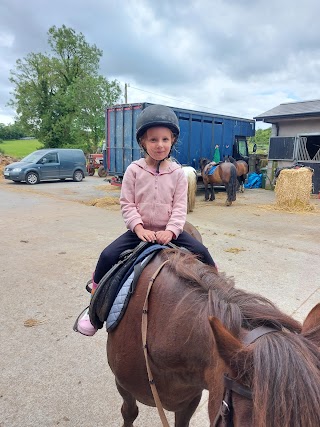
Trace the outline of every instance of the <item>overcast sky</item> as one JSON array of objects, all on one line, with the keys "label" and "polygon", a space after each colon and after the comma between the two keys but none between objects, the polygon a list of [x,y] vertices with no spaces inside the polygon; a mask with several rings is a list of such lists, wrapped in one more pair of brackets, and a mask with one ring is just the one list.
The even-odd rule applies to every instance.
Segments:
[{"label": "overcast sky", "polygon": [[320,98],[320,0],[311,0],[132,0],[0,0],[0,123],[12,123],[15,112],[6,106],[13,88],[8,78],[10,70],[14,69],[16,60],[25,58],[28,53],[49,52],[47,31],[53,25],[60,27],[64,25],[82,33],[89,44],[94,44],[103,51],[100,73],[109,79],[117,79],[123,88],[125,82],[129,84],[128,93],[128,102],[154,102],[183,108],[248,118],[252,118],[282,103],[316,99]]}]

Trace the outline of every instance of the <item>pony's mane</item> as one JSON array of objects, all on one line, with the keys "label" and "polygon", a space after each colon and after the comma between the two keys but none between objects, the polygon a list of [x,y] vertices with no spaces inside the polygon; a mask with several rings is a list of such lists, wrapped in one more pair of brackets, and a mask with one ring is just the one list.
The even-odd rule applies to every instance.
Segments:
[{"label": "pony's mane", "polygon": [[200,166],[200,169],[203,170],[203,169],[206,165],[210,163],[210,160],[206,158],[200,158],[199,162]]},{"label": "pony's mane", "polygon": [[[255,343],[251,352],[246,352],[252,364],[247,362],[246,366],[254,366],[254,372],[250,372],[253,379],[252,387],[254,398],[254,424],[263,427],[273,426],[290,427],[313,427],[320,424],[320,352],[316,344],[299,334],[284,332],[276,332],[261,337]],[[248,372],[242,374],[248,375]]]},{"label": "pony's mane", "polygon": [[[257,294],[247,292],[241,289],[235,288],[233,278],[229,277],[222,273],[217,274],[212,266],[207,265],[199,261],[195,255],[190,253],[170,249],[164,251],[162,256],[170,260],[169,265],[170,270],[185,282],[190,291],[198,294],[202,299],[208,311],[208,315],[213,315],[219,318],[222,322],[234,335],[239,336],[242,327],[249,330],[261,325],[274,327],[279,329],[284,328],[296,332],[301,332],[301,324],[289,316],[282,312],[268,299]],[[210,292],[210,298],[207,297]]]}]

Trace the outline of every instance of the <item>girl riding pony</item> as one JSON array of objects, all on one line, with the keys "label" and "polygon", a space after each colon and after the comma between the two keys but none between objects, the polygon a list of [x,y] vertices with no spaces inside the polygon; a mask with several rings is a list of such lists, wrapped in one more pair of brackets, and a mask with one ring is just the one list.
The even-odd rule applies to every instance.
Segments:
[{"label": "girl riding pony", "polygon": [[[131,163],[126,170],[123,179],[120,198],[120,204],[123,218],[128,231],[119,237],[102,251],[93,275],[92,294],[97,287],[99,282],[110,268],[118,262],[120,254],[125,250],[135,248],[141,241],[148,242],[153,242],[163,245],[173,241],[175,245],[183,247],[197,254],[202,261],[208,264],[215,265],[214,261],[205,246],[183,230],[186,221],[187,209],[187,180],[181,166],[170,158],[171,149],[177,141],[180,132],[178,119],[174,112],[168,107],[161,105],[151,105],[144,109],[140,114],[137,120],[136,131],[136,138],[145,153],[145,157]],[[90,321],[88,310],[78,319],[77,331],[91,337],[97,331]]]}]

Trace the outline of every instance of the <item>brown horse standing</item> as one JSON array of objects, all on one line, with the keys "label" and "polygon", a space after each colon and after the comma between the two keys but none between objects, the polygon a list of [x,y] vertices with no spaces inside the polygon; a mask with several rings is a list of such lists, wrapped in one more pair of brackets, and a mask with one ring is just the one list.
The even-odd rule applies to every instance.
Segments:
[{"label": "brown horse standing", "polygon": [[236,167],[230,162],[222,162],[217,165],[213,173],[214,174],[209,175],[211,167],[215,164],[214,163],[205,158],[201,158],[199,162],[204,185],[205,187],[205,201],[209,200],[209,192],[208,185],[211,184],[211,192],[210,201],[215,200],[214,185],[224,185],[226,189],[227,195],[226,206],[230,206],[236,199],[237,180],[237,176]]},{"label": "brown horse standing", "polygon": [[243,193],[244,191],[244,185],[246,178],[247,180],[248,168],[249,170],[248,165],[246,161],[242,160],[238,160],[236,161],[232,156],[228,156],[227,160],[225,161],[229,161],[232,163],[236,166],[238,182],[239,182],[239,191]]},{"label": "brown horse standing", "polygon": [[[141,335],[141,317],[148,315],[147,348],[150,367],[156,387],[164,409],[175,412],[175,427],[188,427],[191,418],[199,403],[203,389],[209,390],[208,408],[211,427],[222,426],[217,418],[224,392],[223,373],[236,378],[240,385],[251,389],[252,397],[234,391],[232,399],[231,424],[235,427],[314,427],[320,425],[320,304],[313,309],[303,326],[287,315],[281,312],[268,300],[255,294],[250,294],[235,288],[232,281],[217,273],[215,269],[200,262],[192,255],[180,251],[164,250],[144,269],[123,319],[115,330],[108,335],[107,350],[109,364],[115,376],[117,388],[123,399],[122,409],[123,427],[131,427],[138,414],[137,401],[149,406],[155,406],[147,374]],[[250,330],[262,325],[274,328],[272,332],[258,338],[252,344],[245,346],[242,342]],[[142,314],[146,298],[148,284],[153,283],[148,301],[148,309]],[[165,260],[169,260],[154,279],[150,279]]]}]

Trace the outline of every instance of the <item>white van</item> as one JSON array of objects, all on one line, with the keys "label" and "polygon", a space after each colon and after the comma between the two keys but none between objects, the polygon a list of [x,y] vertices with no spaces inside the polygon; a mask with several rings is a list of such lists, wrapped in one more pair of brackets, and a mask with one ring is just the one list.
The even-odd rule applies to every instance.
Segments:
[{"label": "white van", "polygon": [[79,183],[87,175],[86,164],[86,159],[82,150],[78,149],[41,149],[43,150],[38,150],[28,155],[19,162],[12,163],[5,167],[4,172],[4,178],[17,182],[25,181],[28,184],[33,185],[45,180],[54,180],[52,179],[64,180],[70,178]]}]

